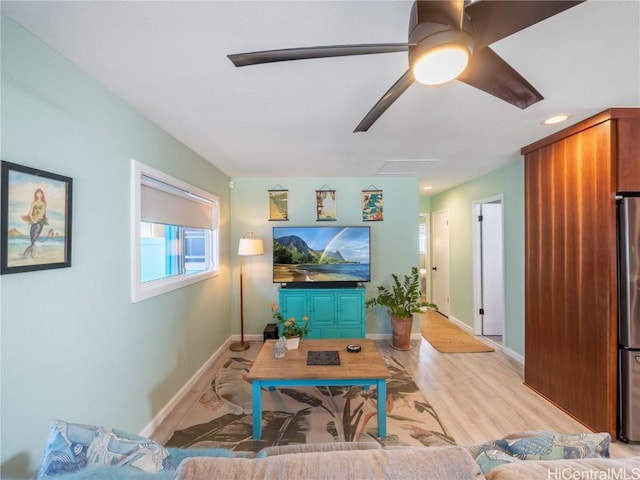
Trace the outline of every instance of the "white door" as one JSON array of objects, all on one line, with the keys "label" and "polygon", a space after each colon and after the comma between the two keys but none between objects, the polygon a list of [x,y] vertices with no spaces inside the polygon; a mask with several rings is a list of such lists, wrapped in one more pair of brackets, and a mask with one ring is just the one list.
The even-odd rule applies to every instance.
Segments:
[{"label": "white door", "polygon": [[502,203],[496,203],[486,203],[481,205],[482,220],[481,225],[481,245],[482,303],[481,307],[483,311],[482,318],[482,335],[503,336],[505,315],[504,310],[504,289],[503,244]]},{"label": "white door", "polygon": [[434,293],[433,301],[438,307],[438,311],[444,315],[449,316],[450,312],[449,295],[449,281],[450,277],[449,266],[449,212],[445,210],[433,213],[433,245],[432,282]]}]

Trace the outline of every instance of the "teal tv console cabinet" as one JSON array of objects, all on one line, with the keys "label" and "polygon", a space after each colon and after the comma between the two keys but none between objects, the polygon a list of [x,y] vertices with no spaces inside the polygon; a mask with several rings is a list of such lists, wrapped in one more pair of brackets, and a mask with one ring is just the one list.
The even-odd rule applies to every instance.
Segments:
[{"label": "teal tv console cabinet", "polygon": [[293,317],[299,322],[306,315],[309,319],[309,335],[305,338],[365,338],[365,288],[360,287],[356,288],[337,288],[327,289],[313,288],[309,289],[299,288],[280,288],[279,293],[280,310],[285,319]]}]

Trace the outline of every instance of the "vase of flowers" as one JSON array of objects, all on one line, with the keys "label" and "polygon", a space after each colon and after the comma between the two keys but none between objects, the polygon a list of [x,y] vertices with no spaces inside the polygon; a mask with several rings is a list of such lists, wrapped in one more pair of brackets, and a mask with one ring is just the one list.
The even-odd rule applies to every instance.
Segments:
[{"label": "vase of flowers", "polygon": [[272,302],[271,304],[272,318],[278,321],[280,334],[285,338],[288,350],[298,349],[300,338],[308,334],[309,331],[308,326],[308,316],[302,316],[302,322],[297,322],[295,318],[291,317],[287,319],[280,313],[277,305]]}]

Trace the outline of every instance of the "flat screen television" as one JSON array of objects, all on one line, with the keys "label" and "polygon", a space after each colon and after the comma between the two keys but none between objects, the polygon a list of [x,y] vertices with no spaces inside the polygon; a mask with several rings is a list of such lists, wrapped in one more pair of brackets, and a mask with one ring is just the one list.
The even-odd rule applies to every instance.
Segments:
[{"label": "flat screen television", "polygon": [[354,286],[361,282],[369,282],[371,278],[370,259],[370,228],[366,226],[345,227],[331,226],[316,226],[312,227],[273,227],[273,282],[285,284],[289,286]]}]

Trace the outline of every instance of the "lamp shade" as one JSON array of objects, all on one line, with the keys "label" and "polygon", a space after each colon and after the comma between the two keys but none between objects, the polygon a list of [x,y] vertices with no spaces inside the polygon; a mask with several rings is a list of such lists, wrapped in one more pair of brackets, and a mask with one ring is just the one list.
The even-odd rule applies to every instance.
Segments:
[{"label": "lamp shade", "polygon": [[239,242],[238,253],[239,256],[243,256],[264,255],[264,250],[263,243],[262,239],[256,238],[241,238]]}]

